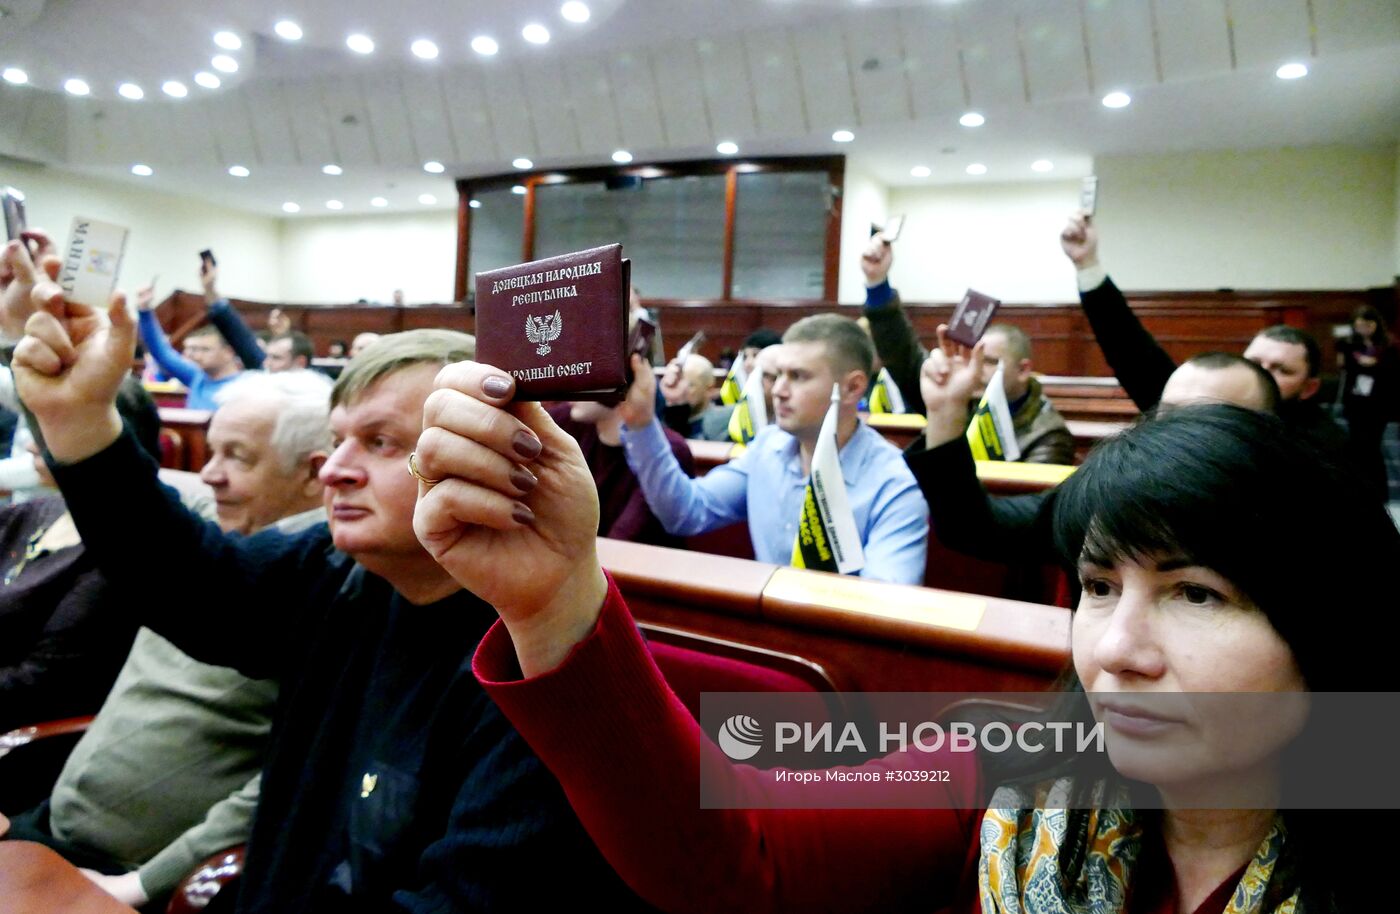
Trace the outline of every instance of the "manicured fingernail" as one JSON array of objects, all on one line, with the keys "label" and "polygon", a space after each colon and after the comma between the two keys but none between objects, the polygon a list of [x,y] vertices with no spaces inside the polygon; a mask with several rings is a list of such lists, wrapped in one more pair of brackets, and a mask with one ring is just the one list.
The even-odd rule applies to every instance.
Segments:
[{"label": "manicured fingernail", "polygon": [[507,396],[510,391],[510,383],[505,378],[498,376],[491,376],[484,380],[482,386],[485,393],[492,397],[499,398]]},{"label": "manicured fingernail", "polygon": [[539,480],[535,476],[523,467],[516,466],[511,469],[509,476],[512,483],[515,487],[523,493],[527,493],[533,490],[537,485]]},{"label": "manicured fingernail", "polygon": [[525,525],[534,523],[535,516],[531,510],[525,504],[517,503],[513,506],[512,515],[516,522]]},{"label": "manicured fingernail", "polygon": [[534,459],[542,452],[542,443],[530,432],[521,430],[513,437],[513,447],[520,456],[526,459]]}]

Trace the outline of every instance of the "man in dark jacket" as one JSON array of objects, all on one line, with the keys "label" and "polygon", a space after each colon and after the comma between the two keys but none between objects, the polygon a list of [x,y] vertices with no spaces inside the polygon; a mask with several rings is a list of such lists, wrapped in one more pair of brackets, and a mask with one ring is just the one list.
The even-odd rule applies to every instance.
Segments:
[{"label": "man in dark jacket", "polygon": [[[1123,388],[1141,411],[1150,410],[1161,398],[1163,388],[1177,365],[1143,326],[1125,298],[1099,262],[1097,230],[1091,219],[1076,213],[1061,234],[1062,249],[1076,267],[1081,303],[1105,357]],[[1316,401],[1320,386],[1321,352],[1315,340],[1302,330],[1280,324],[1260,331],[1245,350],[1244,357],[1271,372],[1278,386],[1281,398],[1278,414],[1283,421],[1313,441],[1320,451],[1335,458],[1341,455],[1346,443],[1345,434]]]},{"label": "man in dark jacket", "polygon": [[[1033,373],[1030,338],[1018,327],[1005,323],[996,323],[985,332],[987,361],[983,381],[972,393],[973,399],[965,420],[969,420],[999,361],[1005,365],[1003,382],[1020,453],[1019,462],[1069,464],[1074,460],[1074,439],[1065,422],[1044,393]],[[896,290],[889,284],[888,275],[893,259],[892,246],[877,235],[861,259],[867,283],[865,314],[879,358],[897,385],[908,409],[923,412],[923,400],[919,390],[919,371],[926,355]]]},{"label": "man in dark jacket", "polygon": [[[280,690],[261,793],[236,910],[243,912],[306,912],[518,910],[560,907],[580,897],[623,908],[636,903],[585,836],[560,788],[470,674],[474,647],[496,616],[491,607],[455,584],[420,545],[411,525],[418,487],[410,455],[434,443],[418,439],[434,376],[444,364],[473,355],[474,339],[451,331],[418,330],[382,339],[342,374],[331,397],[334,450],[321,471],[329,522],[290,536],[273,530],[246,537],[228,536],[191,515],[156,480],[154,464],[123,431],[110,403],[135,347],[135,323],[119,296],[107,313],[66,302],[53,282],[40,282],[24,297],[8,286],[0,305],[27,328],[13,358],[17,389],[44,433],[51,465],[85,543],[102,571],[115,582],[143,581],[150,554],[162,555],[164,583],[172,592],[200,594],[200,613],[178,600],[140,604],[140,619],[195,658],[279,682]],[[515,483],[523,495],[537,483],[527,473]],[[551,860],[551,879],[538,879],[539,860]],[[521,453],[541,448],[537,440],[521,440]]]}]

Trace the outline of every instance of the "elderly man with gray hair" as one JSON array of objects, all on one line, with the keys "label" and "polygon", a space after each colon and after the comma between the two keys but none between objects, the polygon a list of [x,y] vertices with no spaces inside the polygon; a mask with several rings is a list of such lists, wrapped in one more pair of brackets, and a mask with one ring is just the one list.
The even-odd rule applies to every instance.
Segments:
[{"label": "elderly man with gray hair", "polygon": [[[193,866],[209,855],[248,840],[259,795],[260,774],[278,690],[274,681],[248,678],[234,669],[197,662],[150,628],[141,628],[111,693],[65,765],[48,801],[15,819],[12,838],[38,840],[60,851],[113,896],[133,906],[165,898]],[[247,371],[218,391],[208,436],[212,454],[200,476],[214,490],[219,524],[225,532],[250,534],[271,526],[290,534],[326,520],[318,473],[331,449],[329,418],[331,382],[322,375],[307,371],[273,373]],[[211,634],[224,620],[210,619]],[[198,612],[198,593],[189,609]],[[153,592],[150,599],[171,599]]]}]

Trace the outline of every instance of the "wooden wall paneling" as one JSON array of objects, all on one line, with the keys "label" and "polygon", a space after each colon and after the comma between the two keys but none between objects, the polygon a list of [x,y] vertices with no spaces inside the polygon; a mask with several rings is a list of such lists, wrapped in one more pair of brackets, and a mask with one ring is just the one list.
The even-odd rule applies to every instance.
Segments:
[{"label": "wooden wall paneling", "polygon": [[457,240],[456,261],[454,273],[454,300],[458,302],[466,302],[468,298],[469,247],[471,228],[470,194],[459,181],[457,185],[458,198],[457,221]]},{"label": "wooden wall paneling", "polygon": [[735,240],[738,182],[738,171],[731,167],[726,173],[723,248],[722,300],[727,301],[732,300],[735,256]]},{"label": "wooden wall paneling", "polygon": [[828,207],[826,227],[823,287],[823,297],[829,301],[837,299],[839,283],[842,210],[844,193],[844,157],[828,172]]},{"label": "wooden wall paneling", "polygon": [[446,329],[469,333],[475,333],[475,320],[471,309],[465,306],[446,305],[412,306],[400,311],[401,330],[428,329]]}]

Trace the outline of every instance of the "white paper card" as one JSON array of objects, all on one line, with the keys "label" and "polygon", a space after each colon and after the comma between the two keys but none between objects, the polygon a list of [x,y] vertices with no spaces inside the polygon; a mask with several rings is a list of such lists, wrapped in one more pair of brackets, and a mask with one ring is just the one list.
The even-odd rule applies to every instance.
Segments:
[{"label": "white paper card", "polygon": [[115,289],[129,233],[127,228],[113,224],[76,216],[73,222],[59,280],[66,300],[96,308],[106,308]]}]

